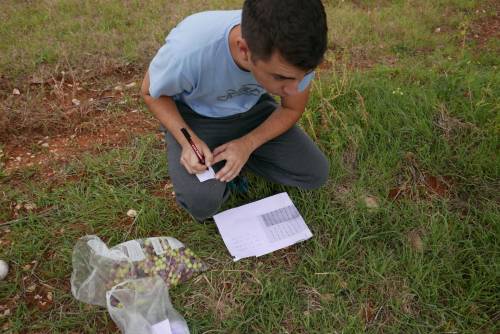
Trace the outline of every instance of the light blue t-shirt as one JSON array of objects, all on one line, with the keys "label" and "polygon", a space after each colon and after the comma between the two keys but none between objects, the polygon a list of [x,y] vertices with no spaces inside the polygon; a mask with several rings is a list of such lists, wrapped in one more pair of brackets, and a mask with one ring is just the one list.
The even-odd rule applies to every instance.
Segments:
[{"label": "light blue t-shirt", "polygon": [[[236,65],[230,51],[229,44],[229,34],[232,28],[241,23],[241,9],[232,11],[212,11],[197,13],[186,18],[173,29],[166,38],[166,42],[160,49],[152,61],[149,68],[150,84],[150,95],[155,98],[162,96],[170,96],[185,103],[192,109],[202,115],[210,117],[224,117],[244,112],[253,107],[265,91],[256,81],[251,73],[243,70]],[[313,77],[312,73],[305,77],[299,86],[300,90],[306,89]]]}]

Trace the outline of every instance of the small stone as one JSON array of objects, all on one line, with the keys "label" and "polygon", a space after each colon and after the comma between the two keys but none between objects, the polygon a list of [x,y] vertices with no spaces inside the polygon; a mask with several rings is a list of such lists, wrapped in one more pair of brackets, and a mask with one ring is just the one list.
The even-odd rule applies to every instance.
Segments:
[{"label": "small stone", "polygon": [[137,211],[133,209],[131,209],[127,211],[127,216],[131,217],[132,218],[138,217],[137,216]]},{"label": "small stone", "polygon": [[407,236],[411,246],[415,251],[419,252],[423,252],[424,248],[424,245],[421,237],[419,232],[415,230],[411,231],[410,231]]},{"label": "small stone", "polygon": [[32,203],[26,203],[24,206],[26,210],[30,211],[35,209],[37,208],[36,204]]},{"label": "small stone", "polygon": [[0,260],[0,281],[4,279],[7,275],[9,270],[9,267],[6,261],[2,260]]},{"label": "small stone", "polygon": [[377,209],[379,206],[378,202],[376,198],[372,196],[366,196],[364,200],[365,202],[366,207],[370,209]]},{"label": "small stone", "polygon": [[72,98],[72,102],[75,106],[79,106],[80,105],[80,101],[78,99],[74,98],[73,100]]},{"label": "small stone", "polygon": [[435,33],[440,33],[441,32],[441,28],[439,27],[435,29]]},{"label": "small stone", "polygon": [[19,90],[20,89],[14,88],[12,92],[13,95],[20,95],[21,94]]}]

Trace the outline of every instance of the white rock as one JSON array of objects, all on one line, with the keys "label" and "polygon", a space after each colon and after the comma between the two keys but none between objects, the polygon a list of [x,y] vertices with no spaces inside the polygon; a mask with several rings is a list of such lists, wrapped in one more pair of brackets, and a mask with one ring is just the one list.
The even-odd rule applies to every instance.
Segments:
[{"label": "white rock", "polygon": [[19,89],[15,88],[14,88],[12,92],[13,95],[20,95],[20,93]]},{"label": "white rock", "polygon": [[129,211],[128,209],[127,216],[134,218],[137,217],[137,212],[136,210],[130,209]]},{"label": "white rock", "polygon": [[4,279],[7,276],[9,268],[7,262],[3,261],[5,260],[0,260],[0,281]]},{"label": "white rock", "polygon": [[365,202],[366,207],[369,209],[375,209],[379,208],[378,200],[375,197],[371,196],[366,196],[364,200]]},{"label": "white rock", "polygon": [[28,203],[24,204],[25,209],[29,211],[31,211],[37,208],[36,204],[32,203]]}]

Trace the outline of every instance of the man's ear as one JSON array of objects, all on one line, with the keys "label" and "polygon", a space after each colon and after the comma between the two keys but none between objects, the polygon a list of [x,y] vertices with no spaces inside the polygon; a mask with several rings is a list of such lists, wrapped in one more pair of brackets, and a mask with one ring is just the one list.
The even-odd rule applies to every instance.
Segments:
[{"label": "man's ear", "polygon": [[249,49],[246,40],[241,37],[239,37],[236,42],[238,50],[242,57],[242,60],[246,61],[244,62],[249,62],[251,58],[250,50]]}]

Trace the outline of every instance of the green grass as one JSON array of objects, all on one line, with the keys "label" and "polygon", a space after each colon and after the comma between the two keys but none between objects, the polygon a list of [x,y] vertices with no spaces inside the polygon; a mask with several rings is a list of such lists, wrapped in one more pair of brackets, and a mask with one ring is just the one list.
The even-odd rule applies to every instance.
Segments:
[{"label": "green grass", "polygon": [[[155,0],[143,1],[93,0],[84,2],[71,0],[59,1],[41,1],[28,4],[10,0],[2,2],[0,17],[0,33],[2,37],[0,44],[0,71],[13,77],[30,74],[48,65],[61,64],[65,66],[91,68],[99,65],[103,60],[110,59],[119,62],[146,61],[158,47],[160,42],[164,40],[165,32],[172,28],[174,24],[190,13],[213,8],[207,2],[191,1],[165,1]],[[217,8],[239,8],[241,1],[217,1]]]},{"label": "green grass", "polygon": [[[86,234],[97,234],[111,246],[130,239],[160,235],[173,236],[185,243],[210,264],[210,271],[170,291],[175,308],[186,318],[193,334],[213,331],[228,333],[491,333],[499,332],[500,226],[499,194],[499,97],[500,77],[494,48],[477,49],[474,42],[460,43],[460,22],[473,22],[478,3],[471,1],[422,2],[416,3],[363,1],[360,6],[349,2],[331,2],[328,6],[332,43],[343,47],[328,54],[333,68],[320,74],[301,124],[329,156],[331,167],[329,183],[319,191],[309,192],[273,185],[251,175],[251,192],[248,199],[230,198],[227,208],[287,190],[314,234],[311,240],[260,258],[232,262],[215,227],[195,224],[168,193],[157,195],[168,176],[163,145],[153,135],[139,136],[130,145],[82,157],[64,166],[54,166],[58,172],[51,182],[39,181],[36,169],[0,176],[0,221],[10,216],[12,203],[36,203],[39,213],[21,212],[20,217],[0,239],[14,242],[0,249],[0,256],[13,266],[7,280],[0,283],[0,306],[18,294],[20,298],[10,317],[0,319],[0,328],[8,322],[7,332],[106,332],[112,321],[102,308],[86,306],[74,300],[69,289],[72,248],[78,238]],[[96,9],[91,5],[82,5],[79,22],[91,22],[96,28],[89,36],[102,57],[121,59],[114,48],[119,44],[155,43],[162,39],[160,2],[126,2],[132,9],[145,8],[145,12],[133,11],[134,23],[121,35],[112,31],[130,16],[117,2],[95,3],[105,7],[98,18],[88,16]],[[81,51],[90,46],[69,39],[71,28],[77,36],[85,26],[74,27],[68,18],[75,14],[76,3],[68,1],[39,4],[41,11],[15,3],[0,6],[25,14],[14,15],[1,27],[11,35],[14,23],[26,20],[26,26],[35,27],[51,17],[64,18],[46,32],[24,33],[24,40],[62,38],[61,48],[52,47],[53,67],[62,60],[59,52],[70,45]],[[53,308],[45,313],[30,306],[25,299],[26,287],[23,277],[55,287]],[[451,189],[442,197],[421,186],[423,175],[449,178]],[[360,72],[349,68],[359,49],[368,50],[373,67]],[[13,65],[11,76],[17,81],[25,70],[12,59],[13,47],[2,45],[8,56],[1,66]],[[168,5],[179,15],[211,6],[207,3],[182,2],[181,6]],[[406,183],[413,194],[392,201],[389,191]],[[37,52],[25,54],[20,64],[36,64]],[[125,214],[131,207],[140,213],[134,224]],[[364,202],[367,195],[376,199],[378,206],[370,209]],[[22,268],[34,260],[40,261],[34,272]],[[436,26],[450,27],[450,31],[434,36]],[[419,247],[409,240],[416,233],[422,239]],[[390,66],[383,61],[388,57],[398,57],[398,62]],[[113,42],[109,46],[101,41],[109,37]],[[237,7],[236,1],[219,5]],[[144,55],[135,59],[139,62],[152,55]],[[381,41],[387,46],[375,48]]]}]

